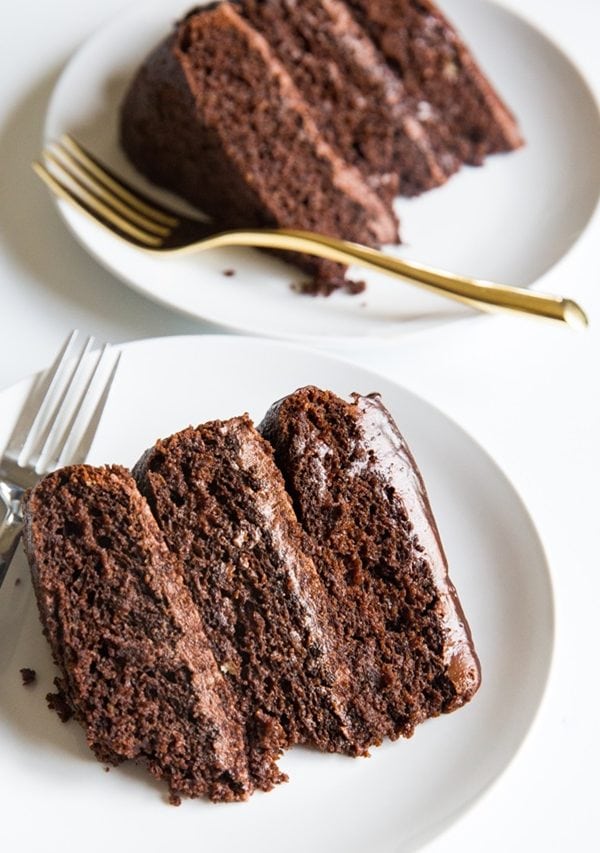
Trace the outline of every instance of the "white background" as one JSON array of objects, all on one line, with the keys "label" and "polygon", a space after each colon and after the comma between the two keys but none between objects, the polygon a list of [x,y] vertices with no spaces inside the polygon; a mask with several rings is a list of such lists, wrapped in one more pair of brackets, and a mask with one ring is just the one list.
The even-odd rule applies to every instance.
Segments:
[{"label": "white background", "polygon": [[[547,549],[553,572],[557,606],[557,639],[554,664],[547,695],[531,734],[510,768],[473,811],[427,849],[432,851],[599,850],[600,834],[597,829],[599,748],[598,723],[600,560],[599,517],[600,437],[600,217],[597,213],[591,227],[567,257],[543,279],[543,290],[565,293],[583,303],[593,325],[582,335],[521,319],[479,317],[415,335],[381,349],[358,347],[350,354],[358,362],[388,375],[435,403],[476,436],[511,477],[529,507]],[[90,259],[67,232],[51,202],[28,166],[38,153],[46,104],[55,81],[70,54],[99,24],[128,4],[122,0],[2,1],[2,45],[0,61],[0,389],[47,365],[66,332],[75,326],[114,342],[159,335],[208,332],[207,326],[172,314],[128,290]],[[600,0],[504,0],[557,41],[600,94]]]}]

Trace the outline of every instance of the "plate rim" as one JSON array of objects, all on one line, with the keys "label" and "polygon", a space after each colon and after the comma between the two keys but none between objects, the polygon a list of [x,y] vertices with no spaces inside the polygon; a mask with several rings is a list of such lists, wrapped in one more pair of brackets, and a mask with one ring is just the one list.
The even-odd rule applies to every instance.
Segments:
[{"label": "plate rim", "polygon": [[[107,255],[99,252],[84,238],[78,225],[83,215],[67,202],[52,195],[52,199],[69,231],[86,253],[119,281],[146,299],[183,317],[206,324],[217,330],[216,334],[225,331],[241,335],[251,335],[278,340],[287,340],[319,347],[394,343],[416,334],[429,331],[433,327],[442,327],[459,322],[480,320],[486,317],[486,313],[464,306],[452,314],[438,318],[422,327],[418,324],[407,324],[388,333],[363,331],[330,335],[321,333],[313,334],[309,331],[297,332],[281,332],[269,325],[255,322],[251,326],[225,319],[213,319],[183,305],[174,303],[160,293],[151,292],[140,283],[127,276],[126,270],[116,269]],[[525,13],[499,0],[478,0],[503,15],[517,19],[521,25],[532,30],[557,52],[575,74],[594,108],[600,128],[600,91],[596,92],[578,62],[544,27]],[[84,39],[69,57],[53,87],[47,106],[42,129],[42,147],[53,139],[48,130],[62,83],[72,66],[93,42],[122,18],[145,8],[144,0],[131,0],[118,13],[109,16]],[[587,232],[600,208],[600,185],[596,198],[585,223],[574,240],[563,254],[533,281],[523,287],[534,289],[566,262]],[[202,6],[212,0],[198,0]]]}]

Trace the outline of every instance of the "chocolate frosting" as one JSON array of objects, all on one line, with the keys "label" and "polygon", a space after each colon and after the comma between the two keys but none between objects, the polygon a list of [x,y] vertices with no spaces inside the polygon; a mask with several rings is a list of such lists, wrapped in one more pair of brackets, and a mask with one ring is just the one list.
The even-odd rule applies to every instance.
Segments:
[{"label": "chocolate frosting", "polygon": [[369,465],[375,468],[382,480],[391,485],[406,508],[419,544],[427,558],[439,597],[438,609],[445,633],[444,660],[448,676],[464,701],[476,691],[480,682],[480,665],[474,649],[471,633],[455,588],[449,577],[447,561],[422,477],[409,448],[390,414],[383,404],[378,392],[363,396],[355,393],[352,397],[359,414],[359,423],[364,437],[363,442]]}]

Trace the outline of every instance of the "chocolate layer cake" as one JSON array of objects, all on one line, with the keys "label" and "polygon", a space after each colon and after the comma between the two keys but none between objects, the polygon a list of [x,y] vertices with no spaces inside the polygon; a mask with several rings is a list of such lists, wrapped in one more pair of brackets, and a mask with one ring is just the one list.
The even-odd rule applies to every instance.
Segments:
[{"label": "chocolate layer cake", "polygon": [[[128,91],[121,113],[121,144],[134,165],[151,180],[176,192],[212,216],[219,227],[272,226],[299,227],[375,246],[398,241],[397,224],[390,204],[393,194],[414,195],[441,184],[464,163],[481,164],[487,154],[514,149],[523,143],[513,116],[498,96],[453,27],[430,0],[227,0],[194,9],[146,60]],[[283,255],[311,272],[315,279],[303,289],[326,294],[339,287],[358,293],[362,287],[345,279],[345,268],[327,261],[287,253]]]},{"label": "chocolate layer cake", "polygon": [[302,535],[281,476],[274,463],[272,450],[246,416],[190,428],[158,443],[143,456],[134,472],[168,545],[184,568],[184,577],[203,620],[213,653],[236,697],[236,704],[245,719],[249,744],[277,743],[283,748],[295,743],[308,743],[324,751],[364,752],[364,744],[355,742],[352,729],[352,712],[346,708],[350,676],[336,648],[335,628],[328,611],[329,602],[312,560],[303,552]]},{"label": "chocolate layer cake", "polygon": [[429,130],[438,150],[443,151],[457,163],[481,164],[487,154],[517,149],[523,142],[514,117],[495,91],[455,29],[431,0],[344,0],[358,21],[401,79],[407,92],[421,104],[420,117]]},{"label": "chocolate layer cake", "polygon": [[350,404],[329,392],[310,387],[301,389],[273,406],[259,429],[272,444],[299,519],[305,531],[307,549],[313,557],[343,633],[342,646],[352,677],[350,701],[359,696],[372,710],[364,741],[411,735],[416,723],[459,707],[471,698],[480,683],[479,666],[464,615],[449,576],[441,542],[420,473],[398,429],[377,395],[365,397],[354,395]]},{"label": "chocolate layer cake", "polygon": [[60,685],[66,703],[85,728],[88,744],[101,762],[115,765],[126,759],[140,759],[156,777],[167,780],[174,802],[182,795],[228,801],[244,799],[252,792],[244,732],[233,695],[209,648],[201,621],[176,564],[166,546],[151,513],[128,471],[119,467],[96,468],[79,466],[59,470],[42,480],[30,493],[25,510],[24,542],[32,570],[35,591],[44,630],[62,674]]},{"label": "chocolate layer cake", "polygon": [[360,169],[370,185],[388,199],[398,193],[410,196],[439,185],[448,178],[434,151],[427,132],[418,120],[415,101],[407,97],[403,85],[341,0],[245,0],[239,0],[236,7],[266,39],[279,60],[284,65],[311,109],[322,135],[347,161]]},{"label": "chocolate layer cake", "polygon": [[[174,33],[155,50],[139,70],[122,107],[121,139],[125,151],[138,170],[155,182],[175,191],[213,217],[222,227],[273,226],[302,228],[374,245],[397,242],[397,222],[391,210],[364,181],[359,171],[346,163],[323,138],[307,104],[262,35],[250,26],[229,2],[201,8],[180,22]],[[344,269],[338,265],[301,255],[295,259],[314,274],[319,286],[326,291],[343,284]]]},{"label": "chocolate layer cake", "polygon": [[285,778],[276,765],[283,750],[300,742],[324,751],[361,755],[387,737],[410,736],[418,722],[462,706],[479,687],[479,667],[466,621],[449,577],[445,557],[420,474],[396,426],[376,395],[344,401],[329,392],[307,387],[274,404],[263,421],[261,437],[247,415],[190,428],[158,442],[142,456],[132,475],[121,467],[72,466],[45,477],[27,496],[24,537],[43,627],[60,670],[59,693],[49,702],[65,721],[73,713],[85,728],[88,744],[104,764],[137,758],[170,787],[172,799],[205,795],[218,802],[245,799],[256,789],[268,790]]}]

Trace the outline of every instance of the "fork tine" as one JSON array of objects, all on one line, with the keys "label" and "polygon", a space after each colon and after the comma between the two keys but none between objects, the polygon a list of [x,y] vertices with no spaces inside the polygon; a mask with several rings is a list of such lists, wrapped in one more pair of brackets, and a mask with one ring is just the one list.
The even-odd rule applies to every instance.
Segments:
[{"label": "fork tine", "polygon": [[33,161],[32,167],[36,173],[55,195],[65,200],[96,223],[100,222],[112,232],[129,243],[133,242],[144,248],[159,248],[162,244],[162,239],[145,231],[129,222],[97,199],[83,187],[71,178],[63,171],[69,182],[67,183],[51,172],[39,161]]},{"label": "fork tine", "polygon": [[82,438],[70,457],[71,464],[76,464],[85,462],[94,438],[110,392],[120,361],[122,353],[119,351],[117,355],[111,371],[104,385],[102,393],[81,437]]},{"label": "fork tine", "polygon": [[78,380],[81,374],[85,358],[91,350],[94,342],[93,336],[88,336],[73,366],[69,365],[65,376],[63,371],[57,375],[57,387],[53,387],[51,411],[47,415],[46,425],[34,436],[32,446],[25,446],[25,458],[21,461],[24,465],[37,470],[40,461],[53,445],[56,440],[56,433],[59,427],[59,416],[69,396],[70,391]]},{"label": "fork tine", "polygon": [[154,220],[140,213],[132,207],[119,199],[112,191],[108,189],[73,158],[71,154],[57,143],[53,143],[50,147],[46,148],[43,153],[44,158],[60,168],[69,175],[70,179],[75,181],[88,190],[98,199],[107,204],[116,212],[121,214],[134,224],[138,225],[147,231],[161,237],[167,237],[171,231],[171,227],[159,224]]},{"label": "fork tine", "polygon": [[174,227],[179,224],[179,219],[174,212],[166,208],[124,183],[118,176],[102,163],[70,135],[64,133],[59,142],[84,168],[116,195],[140,212],[167,226]]},{"label": "fork tine", "polygon": [[70,355],[73,345],[78,335],[78,330],[73,330],[63,344],[50,368],[41,376],[32,389],[23,407],[6,446],[3,454],[17,460],[21,454],[29,437],[34,434],[40,423],[45,407],[52,396],[59,376]]},{"label": "fork tine", "polygon": [[[91,207],[95,207],[99,215],[104,217],[113,224],[141,239],[141,234],[145,235],[146,243],[151,239],[158,239],[159,246],[170,233],[171,229],[165,226],[158,225],[137,213],[115,198],[76,164],[68,163],[57,157],[52,149],[46,148],[43,152],[44,159],[53,166],[53,177],[58,177],[57,170],[62,176],[66,176],[69,185],[74,193]],[[61,157],[69,157],[63,153]]]},{"label": "fork tine", "polygon": [[[74,408],[68,423],[54,443],[50,455],[45,464],[45,468],[52,469],[61,464],[64,451],[73,435],[85,405],[90,399],[93,393],[99,385],[101,374],[101,367],[106,360],[107,355],[111,348],[109,344],[105,343],[99,352],[93,369],[74,403]],[[98,415],[93,433],[89,436],[89,428],[85,430],[86,446],[82,449],[80,444],[77,448],[77,457],[84,456],[80,461],[84,461],[94,436],[99,420]],[[119,353],[108,380],[105,385],[100,400],[101,405],[100,415],[104,407],[105,400],[113,380],[120,357]],[[73,465],[75,460],[73,455],[69,453],[69,460]],[[75,381],[74,376],[71,385]]]}]

